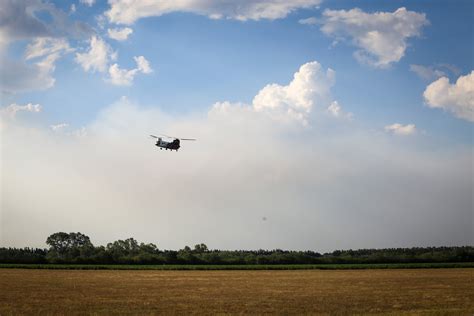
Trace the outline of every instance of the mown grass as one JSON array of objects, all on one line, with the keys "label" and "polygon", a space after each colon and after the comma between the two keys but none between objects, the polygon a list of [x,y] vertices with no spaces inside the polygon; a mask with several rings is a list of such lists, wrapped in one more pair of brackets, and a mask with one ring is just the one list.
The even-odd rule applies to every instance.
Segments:
[{"label": "mown grass", "polygon": [[292,315],[469,315],[473,315],[474,305],[473,269],[384,269],[346,270],[216,271],[108,270],[88,270],[0,269],[0,315]]},{"label": "mown grass", "polygon": [[52,269],[75,270],[310,270],[314,269],[319,270],[335,270],[358,269],[425,269],[448,268],[474,268],[474,262],[464,262],[460,263],[401,263],[379,264],[296,264],[274,265],[135,265],[129,265],[125,264],[121,265],[89,264],[0,264],[0,268],[35,269]]}]

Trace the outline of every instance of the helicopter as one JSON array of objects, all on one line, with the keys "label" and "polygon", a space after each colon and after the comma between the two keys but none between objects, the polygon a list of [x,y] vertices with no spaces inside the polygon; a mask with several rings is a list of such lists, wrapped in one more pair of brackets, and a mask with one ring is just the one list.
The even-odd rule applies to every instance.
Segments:
[{"label": "helicopter", "polygon": [[150,135],[150,137],[157,139],[155,145],[160,148],[161,151],[164,147],[165,150],[174,150],[178,151],[180,147],[180,142],[181,140],[190,141],[194,141],[197,139],[187,138],[180,138],[161,134],[160,136],[171,139],[175,139],[172,141],[166,141],[161,138],[163,137],[159,137],[154,135]]}]

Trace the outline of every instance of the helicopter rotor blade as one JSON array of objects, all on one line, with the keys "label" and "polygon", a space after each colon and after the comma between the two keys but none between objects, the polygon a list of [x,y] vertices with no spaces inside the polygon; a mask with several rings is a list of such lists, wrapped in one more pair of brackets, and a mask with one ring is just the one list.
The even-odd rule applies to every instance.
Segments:
[{"label": "helicopter rotor blade", "polygon": [[163,134],[160,134],[160,136],[163,136],[168,138],[172,138],[176,139],[178,137],[175,137]]},{"label": "helicopter rotor blade", "polygon": [[162,134],[160,134],[160,136],[164,136],[164,137],[176,139],[183,140],[195,141],[197,139],[187,138],[181,138],[173,136]]},{"label": "helicopter rotor blade", "polygon": [[150,135],[150,137],[154,138],[158,138],[158,137],[154,135]]}]

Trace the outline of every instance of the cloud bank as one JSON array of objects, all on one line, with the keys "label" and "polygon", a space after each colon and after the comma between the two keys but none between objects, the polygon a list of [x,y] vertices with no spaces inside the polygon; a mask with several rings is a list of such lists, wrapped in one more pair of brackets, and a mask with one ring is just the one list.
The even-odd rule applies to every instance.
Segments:
[{"label": "cloud bank", "polygon": [[[96,244],[131,236],[145,242],[156,242],[160,248],[176,248],[203,242],[212,248],[243,249],[274,248],[327,250],[368,247],[400,247],[472,244],[472,199],[473,189],[472,148],[428,146],[421,137],[397,138],[375,131],[370,131],[347,120],[334,120],[326,115],[326,104],[318,104],[321,95],[327,95],[334,80],[333,74],[316,62],[302,65],[288,85],[267,85],[256,95],[269,95],[250,104],[218,102],[205,115],[197,113],[178,117],[163,112],[156,106],[142,106],[123,98],[108,106],[79,134],[54,132],[49,128],[33,128],[11,123],[3,133],[2,174],[1,205],[1,244],[11,246],[45,246],[42,242],[50,233],[57,231],[80,231],[89,235]],[[162,133],[184,137],[196,137],[198,141],[183,144],[179,152],[159,151],[146,136]],[[286,110],[311,108],[310,128],[305,127],[287,111],[270,112],[281,107]],[[281,119],[284,113],[291,121]],[[263,105],[264,112],[254,105]]]}]

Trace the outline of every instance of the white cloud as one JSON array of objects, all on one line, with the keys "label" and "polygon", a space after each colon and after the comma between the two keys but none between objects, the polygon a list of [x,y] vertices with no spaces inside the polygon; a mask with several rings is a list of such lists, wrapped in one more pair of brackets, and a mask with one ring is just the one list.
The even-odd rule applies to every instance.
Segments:
[{"label": "white cloud", "polygon": [[71,4],[69,14],[74,14],[76,11],[76,6],[75,4]]},{"label": "white cloud", "polygon": [[133,31],[131,28],[126,27],[124,28],[109,28],[108,31],[108,35],[109,37],[118,41],[123,41],[127,39],[129,35],[130,35],[134,32]]},{"label": "white cloud", "polygon": [[11,104],[7,107],[3,109],[2,108],[2,113],[4,113],[10,117],[11,118],[15,118],[17,113],[18,112],[22,111],[31,112],[41,112],[42,108],[41,105],[37,104],[30,103],[23,105],[19,105],[15,103],[12,104]]},{"label": "white cloud", "polygon": [[131,84],[133,80],[135,75],[138,71],[137,69],[128,70],[119,68],[118,64],[114,64],[109,67],[109,75],[110,77],[109,82],[115,85],[127,86]]},{"label": "white cloud", "polygon": [[67,40],[63,38],[58,39],[54,38],[36,38],[28,45],[25,51],[25,59],[27,60],[36,58],[56,53],[63,52],[70,52],[74,50],[71,49]]},{"label": "white cloud", "polygon": [[209,0],[187,0],[183,1],[167,0],[158,1],[138,0],[133,1],[127,0],[110,0],[110,9],[105,13],[111,23],[132,24],[137,20],[144,17],[159,16],[174,12],[189,12],[206,16],[212,19],[232,19],[241,21],[267,19],[272,20],[286,17],[290,13],[299,9],[317,7],[321,2],[321,0],[294,0],[290,1],[274,0],[239,0],[231,1]]},{"label": "white cloud", "polygon": [[339,118],[352,119],[353,115],[352,113],[344,112],[342,108],[337,101],[333,101],[329,106],[326,111],[331,115],[334,117]]},{"label": "white cloud", "polygon": [[333,37],[337,41],[348,38],[352,44],[359,48],[354,54],[355,58],[362,63],[366,63],[375,67],[385,68],[398,61],[404,56],[407,46],[407,40],[412,37],[419,36],[423,26],[429,23],[424,13],[420,13],[409,11],[402,7],[393,12],[383,12],[367,13],[357,8],[349,10],[324,10],[323,15],[321,31],[327,35]]},{"label": "white cloud", "polygon": [[152,72],[148,61],[142,56],[134,57],[134,59],[136,62],[137,66],[138,67],[130,70],[125,69],[121,69],[118,64],[114,64],[109,67],[109,77],[108,81],[114,85],[127,86],[131,85],[136,74],[141,73],[148,74]]},{"label": "white cloud", "polygon": [[292,81],[287,85],[282,85],[274,83],[267,85],[260,90],[253,99],[252,104],[248,105],[243,103],[232,103],[227,101],[214,103],[211,113],[220,113],[231,117],[235,112],[240,117],[248,115],[254,117],[258,116],[270,118],[271,120],[286,124],[299,123],[305,126],[310,125],[312,118],[325,112],[333,116],[341,118],[351,118],[353,114],[344,112],[339,104],[333,100],[331,93],[331,89],[335,82],[335,72],[331,69],[324,70],[316,60],[302,65],[294,75]]},{"label": "white cloud", "polygon": [[415,134],[417,130],[415,124],[411,124],[403,125],[399,123],[394,123],[394,124],[386,126],[384,127],[385,131],[390,132],[396,135],[399,135],[406,136]]},{"label": "white cloud", "polygon": [[135,55],[134,60],[136,61],[137,65],[137,69],[141,72],[145,74],[148,74],[152,72],[152,70],[149,64],[148,60],[146,60],[144,56],[140,56],[136,57]]},{"label": "white cloud", "polygon": [[90,47],[88,51],[84,53],[76,53],[75,61],[82,66],[85,71],[90,71],[94,72],[97,71],[104,72],[107,68],[109,60],[116,60],[116,53],[112,51],[109,45],[100,38],[96,36],[92,36],[90,40]]},{"label": "white cloud", "polygon": [[305,19],[301,19],[298,21],[300,24],[307,25],[316,25],[318,23],[318,19],[315,17],[310,17]]},{"label": "white cloud", "polygon": [[276,118],[291,118],[299,120],[304,124],[308,124],[309,115],[314,107],[326,108],[331,103],[332,99],[330,91],[335,82],[335,72],[329,68],[325,71],[318,62],[314,61],[302,65],[298,71],[294,74],[294,78],[288,85],[284,86],[277,84],[270,84],[261,89],[254,98],[252,104],[255,111],[264,112],[268,113]]},{"label": "white cloud", "polygon": [[428,85],[423,94],[426,104],[432,108],[441,108],[452,113],[457,117],[473,122],[474,122],[474,71],[471,71],[471,73],[464,76],[460,76],[454,84],[450,84],[448,77],[442,77]]},{"label": "white cloud", "polygon": [[[36,65],[42,70],[41,72],[46,74],[46,73],[50,74],[49,73],[53,72],[55,68],[55,64],[56,60],[60,57],[60,53],[52,53],[44,58],[44,59],[37,62]],[[44,76],[46,80],[46,78],[48,76]],[[52,80],[54,84],[54,79],[52,79]]]},{"label": "white cloud", "polygon": [[80,0],[80,4],[81,3],[85,5],[90,7],[94,5],[95,1],[96,0]]},{"label": "white cloud", "polygon": [[341,115],[341,112],[342,110],[337,101],[333,101],[327,109],[328,113],[330,113],[334,116],[337,117]]},{"label": "white cloud", "polygon": [[58,132],[63,130],[65,128],[69,126],[69,124],[65,123],[60,123],[58,124],[50,125],[51,130],[55,131],[53,132]]},{"label": "white cloud", "polygon": [[261,122],[265,121],[265,118],[277,123],[282,123],[287,126],[291,126],[300,125],[307,126],[311,125],[312,121],[325,114],[338,118],[351,120],[353,114],[344,111],[337,101],[334,100],[331,93],[331,89],[335,82],[335,71],[329,68],[326,71],[316,60],[302,65],[287,86],[274,83],[267,85],[260,90],[253,99],[252,104],[239,103],[232,103],[228,101],[220,102],[215,103],[210,113],[212,118],[216,113],[228,117],[228,121],[232,121],[231,116],[235,116],[241,119],[245,117],[254,118],[259,117]]}]

